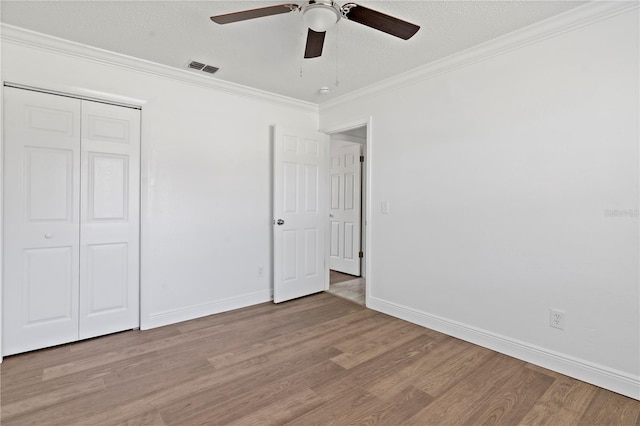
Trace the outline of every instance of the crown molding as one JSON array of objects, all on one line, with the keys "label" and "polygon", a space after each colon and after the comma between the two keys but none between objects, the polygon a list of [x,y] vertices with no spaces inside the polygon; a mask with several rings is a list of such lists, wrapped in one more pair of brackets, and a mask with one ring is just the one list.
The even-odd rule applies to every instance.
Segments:
[{"label": "crown molding", "polygon": [[241,96],[255,100],[308,110],[312,112],[318,112],[318,105],[316,104],[287,97],[241,85],[195,74],[185,69],[180,69],[90,46],[11,25],[0,23],[0,30],[2,43],[8,43],[77,58],[100,64],[172,80],[225,93]]},{"label": "crown molding", "polygon": [[606,19],[638,9],[640,4],[637,0],[605,1],[596,0],[547,19],[480,44],[398,75],[327,101],[320,104],[320,109],[332,108],[358,99],[370,95],[397,89],[417,83],[491,58],[500,55],[570,32]]}]

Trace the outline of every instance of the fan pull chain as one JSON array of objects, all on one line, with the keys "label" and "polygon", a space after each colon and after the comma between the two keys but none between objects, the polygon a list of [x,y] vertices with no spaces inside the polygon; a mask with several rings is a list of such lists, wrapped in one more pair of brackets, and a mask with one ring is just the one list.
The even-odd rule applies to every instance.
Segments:
[{"label": "fan pull chain", "polygon": [[[298,55],[300,63],[300,70],[299,77],[302,78],[303,76],[303,66],[304,62],[303,55]],[[304,21],[300,20],[302,21],[302,24],[300,30],[300,39],[304,39],[304,30],[305,28]]]},{"label": "fan pull chain", "polygon": [[335,87],[339,87],[340,84],[339,79],[339,29],[340,25],[336,25],[335,27],[336,41],[336,57],[335,64],[336,62],[335,77]]}]

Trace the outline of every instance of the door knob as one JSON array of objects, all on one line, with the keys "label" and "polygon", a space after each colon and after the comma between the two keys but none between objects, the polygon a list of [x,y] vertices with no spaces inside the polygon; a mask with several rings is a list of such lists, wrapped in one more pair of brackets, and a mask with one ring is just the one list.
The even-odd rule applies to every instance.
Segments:
[{"label": "door knob", "polygon": [[278,219],[276,223],[278,224],[276,225],[283,225],[285,223],[283,219]]},{"label": "door knob", "polygon": [[50,233],[46,233],[45,235],[44,233],[44,237],[47,239],[50,239],[54,236]]}]

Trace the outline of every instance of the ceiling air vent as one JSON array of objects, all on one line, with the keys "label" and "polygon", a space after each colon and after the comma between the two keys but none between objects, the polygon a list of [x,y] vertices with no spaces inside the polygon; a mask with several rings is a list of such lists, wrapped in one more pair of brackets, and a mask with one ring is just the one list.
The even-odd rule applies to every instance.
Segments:
[{"label": "ceiling air vent", "polygon": [[197,70],[205,72],[211,74],[213,74],[219,70],[219,68],[214,66],[209,65],[195,61],[192,61],[186,65],[188,68]]},{"label": "ceiling air vent", "polygon": [[219,68],[214,66],[206,65],[202,70],[203,72],[207,72],[208,73],[213,74],[218,71]]},{"label": "ceiling air vent", "polygon": [[193,61],[188,64],[188,67],[194,69],[201,70],[206,66],[205,64],[194,61]]}]

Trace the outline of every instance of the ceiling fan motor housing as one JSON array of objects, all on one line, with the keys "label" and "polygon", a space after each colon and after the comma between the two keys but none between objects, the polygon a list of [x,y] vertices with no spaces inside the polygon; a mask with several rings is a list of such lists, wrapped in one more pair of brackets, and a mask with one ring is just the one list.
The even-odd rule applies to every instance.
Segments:
[{"label": "ceiling fan motor housing", "polygon": [[303,8],[303,19],[307,27],[317,32],[324,32],[338,22],[341,17],[342,13],[333,1],[311,1]]}]

